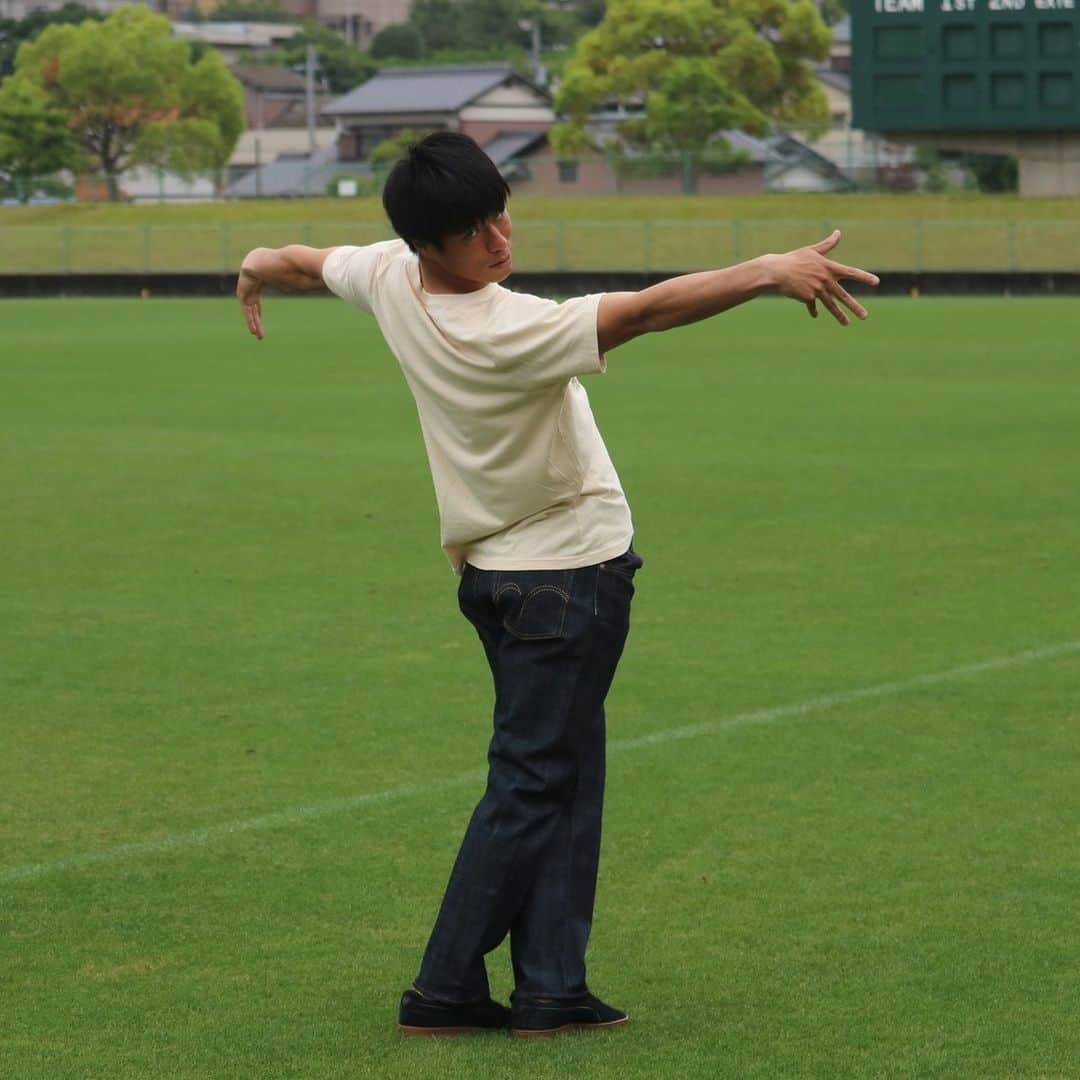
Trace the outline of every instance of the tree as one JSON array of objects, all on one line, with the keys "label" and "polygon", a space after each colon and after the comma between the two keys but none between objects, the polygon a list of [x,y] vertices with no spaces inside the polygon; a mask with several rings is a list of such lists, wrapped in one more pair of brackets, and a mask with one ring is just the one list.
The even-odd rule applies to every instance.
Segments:
[{"label": "tree", "polygon": [[694,190],[702,151],[719,128],[732,127],[763,134],[772,123],[817,132],[827,128],[829,116],[826,98],[807,61],[826,59],[832,37],[812,0],[609,0],[604,20],[580,39],[567,68],[555,104],[571,123],[582,128],[591,110],[611,101],[645,105],[644,114],[624,124],[619,134],[633,147],[659,146],[682,156],[686,190]]},{"label": "tree", "polygon": [[966,156],[966,162],[974,177],[979,191],[983,192],[998,193],[1017,192],[1019,185],[1019,170],[1017,157],[1007,155],[974,153]]},{"label": "tree", "polygon": [[0,80],[13,73],[18,49],[23,42],[33,40],[47,27],[54,24],[78,24],[88,19],[99,21],[105,17],[99,12],[69,0],[60,8],[54,11],[39,9],[33,11],[21,20],[0,19]]},{"label": "tree", "polygon": [[524,43],[525,33],[519,22],[537,6],[530,0],[415,0],[410,12],[409,23],[421,33],[427,54],[463,50],[486,52]]},{"label": "tree", "polygon": [[419,59],[425,51],[424,39],[415,26],[407,23],[388,25],[378,32],[372,40],[370,52],[373,59]]},{"label": "tree", "polygon": [[207,17],[207,21],[270,22],[291,22],[292,15],[282,10],[277,0],[223,0]]},{"label": "tree", "polygon": [[829,25],[835,24],[850,12],[850,5],[849,0],[822,0],[820,7],[823,18]]},{"label": "tree", "polygon": [[403,128],[394,135],[378,143],[372,150],[368,159],[370,165],[375,172],[387,171],[401,158],[405,155],[410,145],[419,141],[425,134],[410,128]]},{"label": "tree", "polygon": [[29,85],[14,79],[7,79],[0,87],[0,175],[6,188],[12,191],[23,202],[28,201],[34,190],[35,182],[66,168],[77,168],[79,160],[79,150],[68,129],[65,114]]},{"label": "tree", "polygon": [[305,68],[307,44],[314,45],[320,77],[331,92],[342,95],[372,77],[379,68],[368,55],[348,44],[339,34],[317,22],[304,22],[301,31],[288,40],[281,49],[267,55],[264,59],[266,63],[280,63],[297,71]]},{"label": "tree", "polygon": [[64,111],[71,133],[106,180],[111,200],[119,197],[118,177],[124,170],[139,164],[158,166],[186,176],[205,171],[221,173],[244,127],[243,90],[216,52],[207,52],[193,64],[187,42],[172,37],[170,21],[141,7],[118,7],[105,21],[48,27],[37,39],[21,46],[13,79],[40,91],[53,106]]},{"label": "tree", "polygon": [[461,23],[465,46],[476,48],[497,47],[510,43],[522,44],[526,37],[519,24],[524,14],[522,3],[518,0],[460,0]]},{"label": "tree", "polygon": [[423,40],[426,52],[434,52],[462,47],[465,42],[462,26],[460,5],[451,0],[415,0],[410,11],[409,23],[417,29]]}]

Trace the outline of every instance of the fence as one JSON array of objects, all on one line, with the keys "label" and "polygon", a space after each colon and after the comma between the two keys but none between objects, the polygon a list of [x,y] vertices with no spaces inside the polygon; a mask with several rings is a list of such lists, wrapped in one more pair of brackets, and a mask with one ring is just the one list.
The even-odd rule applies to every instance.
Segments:
[{"label": "fence", "polygon": [[[368,223],[255,224],[104,226],[0,226],[0,274],[26,274],[235,272],[245,253],[254,247],[302,243],[324,248],[343,243],[366,244],[391,236],[386,227]],[[685,271],[730,264],[763,252],[788,250],[826,236],[835,223],[828,220],[646,220],[630,221],[544,221],[515,225],[515,268],[524,271]],[[844,220],[843,261],[882,272],[982,271],[1035,272],[1080,270],[1080,220]]]}]

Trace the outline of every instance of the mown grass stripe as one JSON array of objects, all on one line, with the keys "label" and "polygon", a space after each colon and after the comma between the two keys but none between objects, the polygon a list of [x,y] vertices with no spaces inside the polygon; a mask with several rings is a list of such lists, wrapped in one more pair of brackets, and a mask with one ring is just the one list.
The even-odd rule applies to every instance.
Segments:
[{"label": "mown grass stripe", "polygon": [[[201,829],[118,846],[50,862],[30,863],[0,871],[0,883],[11,884],[40,878],[52,873],[71,871],[174,851],[206,846],[218,840],[247,833],[300,824],[357,809],[367,805],[402,799],[483,781],[483,770],[470,770],[457,775],[299,807]],[[845,706],[860,701],[882,698],[1000,670],[1046,661],[1080,652],[1080,639],[997,657],[949,669],[867,687],[821,695],[800,702],[734,714],[709,723],[662,730],[634,738],[611,740],[609,752],[624,752],[675,741],[702,737],[741,727],[770,723]]]}]

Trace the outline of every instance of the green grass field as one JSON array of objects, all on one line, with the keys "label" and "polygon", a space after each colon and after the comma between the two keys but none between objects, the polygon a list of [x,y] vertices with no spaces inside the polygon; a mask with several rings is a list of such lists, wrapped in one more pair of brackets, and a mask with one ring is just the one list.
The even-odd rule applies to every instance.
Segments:
[{"label": "green grass field", "polygon": [[[463,827],[482,786],[490,702],[487,670],[438,546],[433,499],[412,402],[370,319],[328,298],[268,301],[265,342],[253,341],[229,301],[39,301],[1,304],[0,416],[0,1076],[5,1078],[656,1077],[1080,1077],[1080,938],[1080,615],[1080,308],[1068,301],[876,301],[870,322],[844,330],[782,301],[760,301],[711,322],[621,348],[589,392],[635,511],[641,571],[631,641],[609,702],[610,760],[603,860],[590,960],[592,989],[632,1013],[627,1031],[526,1044],[500,1037],[402,1041],[393,1027],[398,996],[414,975]],[[489,959],[494,990],[511,989],[505,946]]]}]

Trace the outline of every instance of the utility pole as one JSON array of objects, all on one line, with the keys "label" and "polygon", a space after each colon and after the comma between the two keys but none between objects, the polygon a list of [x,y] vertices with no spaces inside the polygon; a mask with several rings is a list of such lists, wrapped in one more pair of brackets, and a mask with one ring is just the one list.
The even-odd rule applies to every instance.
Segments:
[{"label": "utility pole", "polygon": [[543,87],[547,82],[547,73],[541,59],[541,26],[539,16],[531,19],[519,20],[518,25],[522,30],[529,31],[531,35],[531,62],[534,84]]},{"label": "utility pole", "polygon": [[309,154],[314,154],[316,147],[315,129],[316,123],[314,77],[316,58],[315,46],[309,42],[306,48],[306,59],[305,84],[306,96],[306,113],[309,147]]}]

